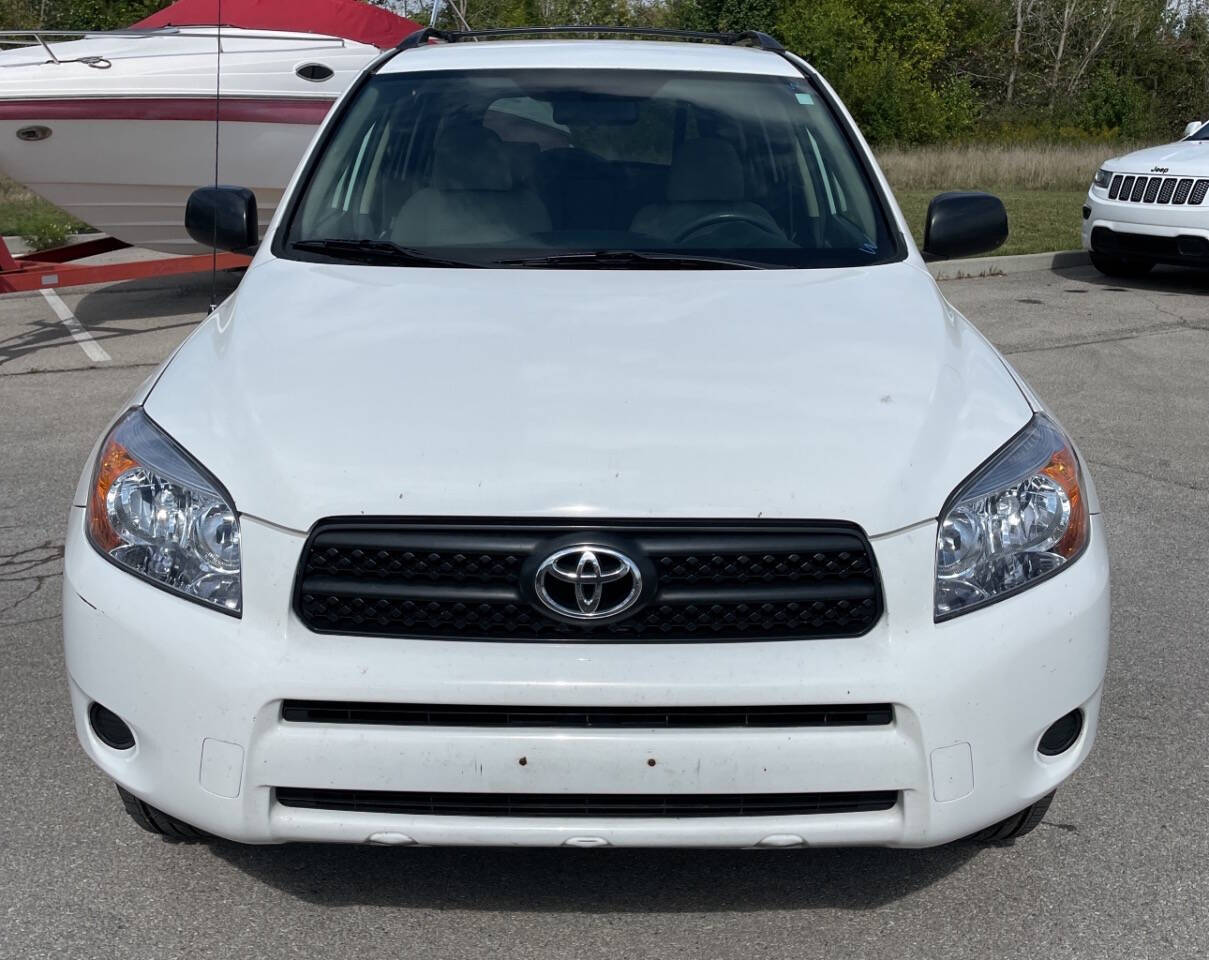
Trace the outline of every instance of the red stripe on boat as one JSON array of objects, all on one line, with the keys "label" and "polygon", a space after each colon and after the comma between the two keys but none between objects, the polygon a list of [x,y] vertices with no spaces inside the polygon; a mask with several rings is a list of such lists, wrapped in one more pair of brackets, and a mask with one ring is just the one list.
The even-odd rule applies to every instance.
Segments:
[{"label": "red stripe on boat", "polygon": [[[91,98],[0,101],[0,120],[110,120],[211,121],[215,120],[216,98],[197,97],[193,98]],[[316,125],[321,122],[335,101],[329,99],[250,98],[224,97],[219,102],[219,119],[228,122],[283,123]]]}]

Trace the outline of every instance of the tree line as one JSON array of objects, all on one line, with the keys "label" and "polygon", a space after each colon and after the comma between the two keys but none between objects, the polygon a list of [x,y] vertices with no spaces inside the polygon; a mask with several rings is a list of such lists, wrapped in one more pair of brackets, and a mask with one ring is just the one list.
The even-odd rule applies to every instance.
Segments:
[{"label": "tree line", "polygon": [[[438,22],[451,28],[570,23],[642,25],[718,31],[765,30],[808,59],[833,83],[872,142],[912,144],[949,140],[1074,141],[1093,139],[1171,139],[1192,119],[1209,119],[1209,0],[447,0]],[[0,0],[0,24],[7,28],[111,29],[125,26],[168,4],[163,0]],[[432,0],[373,0],[427,23]]]}]

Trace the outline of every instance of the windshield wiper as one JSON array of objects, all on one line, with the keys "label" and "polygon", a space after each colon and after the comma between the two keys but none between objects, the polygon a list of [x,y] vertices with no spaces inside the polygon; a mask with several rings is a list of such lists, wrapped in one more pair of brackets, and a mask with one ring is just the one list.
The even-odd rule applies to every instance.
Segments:
[{"label": "windshield wiper", "polygon": [[493,263],[504,266],[533,267],[587,267],[615,268],[634,267],[656,269],[766,269],[765,265],[753,262],[721,257],[670,254],[622,249],[609,249],[589,252],[569,253],[535,257],[498,260]]},{"label": "windshield wiper", "polygon": [[408,248],[387,240],[326,238],[296,241],[291,244],[292,248],[301,251],[319,253],[339,259],[357,262],[426,267],[480,268],[483,264],[433,256],[419,250]]}]

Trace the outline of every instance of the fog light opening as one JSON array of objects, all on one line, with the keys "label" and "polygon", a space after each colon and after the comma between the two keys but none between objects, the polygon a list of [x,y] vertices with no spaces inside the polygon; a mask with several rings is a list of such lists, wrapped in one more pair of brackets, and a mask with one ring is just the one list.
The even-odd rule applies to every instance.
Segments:
[{"label": "fog light opening", "polygon": [[94,733],[101,742],[115,750],[127,750],[135,746],[135,738],[128,725],[115,713],[97,702],[93,702],[89,708],[89,723]]},{"label": "fog light opening", "polygon": [[1083,710],[1075,709],[1054,722],[1043,734],[1038,745],[1038,752],[1045,756],[1056,756],[1062,754],[1073,746],[1078,739],[1083,727]]},{"label": "fog light opening", "polygon": [[1185,257],[1202,258],[1209,255],[1209,242],[1198,236],[1179,236],[1177,243],[1177,248],[1180,255]]}]

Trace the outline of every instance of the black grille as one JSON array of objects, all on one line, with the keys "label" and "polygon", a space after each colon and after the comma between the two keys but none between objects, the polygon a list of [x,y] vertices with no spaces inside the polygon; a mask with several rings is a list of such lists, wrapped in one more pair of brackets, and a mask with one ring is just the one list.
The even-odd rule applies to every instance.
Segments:
[{"label": "black grille", "polygon": [[1200,205],[1209,191],[1209,179],[1194,180],[1190,178],[1132,176],[1114,175],[1108,193],[1109,199],[1131,202],[1153,203],[1179,205]]},{"label": "black grille", "polygon": [[[315,528],[304,550],[295,592],[295,609],[304,624],[317,632],[456,639],[642,641],[746,640],[858,636],[868,631],[881,615],[882,597],[872,551],[858,528],[843,524],[769,525],[620,523],[589,527],[564,524],[411,523],[399,521],[324,521]],[[643,598],[628,614],[596,624],[564,620],[546,612],[531,593],[531,569],[554,549],[573,543],[603,542],[630,554],[645,572]]]},{"label": "black grille", "polygon": [[286,700],[281,713],[286,722],[448,727],[642,728],[687,728],[863,726],[889,725],[894,718],[891,704],[714,706],[708,707],[614,707],[439,705],[340,702]]},{"label": "black grille", "polygon": [[658,818],[791,816],[797,815],[881,811],[895,807],[898,791],[873,791],[824,793],[700,795],[696,794],[514,794],[405,792],[313,789],[277,787],[276,801],[284,806],[337,811],[416,815],[502,817],[621,818],[647,817]]}]

